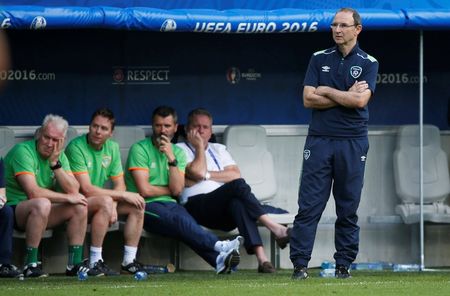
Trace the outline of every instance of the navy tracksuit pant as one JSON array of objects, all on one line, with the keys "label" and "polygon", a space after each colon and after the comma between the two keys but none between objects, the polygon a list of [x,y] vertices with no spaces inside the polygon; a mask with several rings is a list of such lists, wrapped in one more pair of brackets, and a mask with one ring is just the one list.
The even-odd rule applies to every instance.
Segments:
[{"label": "navy tracksuit pant", "polygon": [[13,211],[11,207],[6,204],[0,211],[0,264],[11,264],[12,250],[13,236],[12,238],[13,233],[14,221],[14,215]]},{"label": "navy tracksuit pant", "polygon": [[261,215],[266,214],[260,203],[252,193],[250,186],[246,183],[244,179],[240,178],[224,184],[213,191],[205,194],[201,194],[189,197],[188,201],[185,205],[186,209],[196,220],[200,224],[209,228],[230,231],[237,227],[240,233],[244,238],[244,244],[248,254],[254,254],[254,246],[262,246],[262,242],[256,222]]},{"label": "navy tracksuit pant", "polygon": [[295,268],[300,265],[307,266],[310,259],[313,247],[318,223],[325,208],[330,195],[331,189],[335,200],[337,219],[335,223],[335,251],[334,258],[337,264],[348,266],[354,261],[358,253],[359,239],[359,231],[357,211],[359,204],[363,183],[366,158],[369,146],[367,137],[351,139],[342,139],[313,136],[307,136],[303,156],[304,157],[298,203],[299,209],[295,219],[290,244],[290,258]]},{"label": "navy tracksuit pant", "polygon": [[218,240],[217,236],[201,227],[195,220],[186,210],[184,207],[175,202],[151,202],[146,204],[146,213],[144,219],[144,230],[180,240],[187,245],[212,266],[216,267],[216,259],[219,253],[214,250],[214,245]]}]

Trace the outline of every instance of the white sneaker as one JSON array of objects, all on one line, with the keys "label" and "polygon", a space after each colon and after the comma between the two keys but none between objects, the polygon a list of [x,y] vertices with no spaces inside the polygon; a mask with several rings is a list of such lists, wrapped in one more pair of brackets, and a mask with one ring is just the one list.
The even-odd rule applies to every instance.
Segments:
[{"label": "white sneaker", "polygon": [[225,252],[220,252],[216,259],[216,272],[217,274],[230,273],[232,269],[234,269],[240,262],[240,256],[238,252],[234,249],[230,249],[229,251]]},{"label": "white sneaker", "polygon": [[244,242],[244,238],[241,236],[237,236],[236,238],[230,241],[229,240],[223,241],[221,241],[221,246],[220,246],[218,251],[221,252],[227,252],[231,250],[236,250],[239,255],[240,253],[240,247],[243,242]]}]

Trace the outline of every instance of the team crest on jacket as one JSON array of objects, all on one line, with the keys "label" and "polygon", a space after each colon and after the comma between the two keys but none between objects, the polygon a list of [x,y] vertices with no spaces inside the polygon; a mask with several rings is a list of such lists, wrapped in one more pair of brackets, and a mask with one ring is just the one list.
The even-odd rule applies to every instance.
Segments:
[{"label": "team crest on jacket", "polygon": [[359,66],[352,66],[350,69],[350,73],[352,77],[356,79],[360,76],[362,72],[362,68]]},{"label": "team crest on jacket", "polygon": [[105,169],[106,168],[110,165],[111,161],[111,156],[105,155],[102,158],[102,165]]},{"label": "team crest on jacket", "polygon": [[303,155],[304,153],[304,159],[307,160],[309,159],[311,153],[310,150],[304,150]]}]

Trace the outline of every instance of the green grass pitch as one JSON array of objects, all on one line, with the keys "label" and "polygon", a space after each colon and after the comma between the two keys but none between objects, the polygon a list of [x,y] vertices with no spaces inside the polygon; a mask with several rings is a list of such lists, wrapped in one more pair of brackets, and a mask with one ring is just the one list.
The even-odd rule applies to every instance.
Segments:
[{"label": "green grass pitch", "polygon": [[137,281],[131,276],[89,278],[85,281],[80,281],[76,278],[54,275],[41,279],[0,279],[0,294],[9,296],[16,295],[24,296],[29,295],[35,296],[46,295],[106,295],[110,296],[135,295],[247,295],[269,295],[273,296],[292,295],[355,295],[450,295],[450,272],[424,272],[398,273],[390,271],[369,272],[359,271],[354,271],[350,279],[343,280],[331,278],[319,278],[319,269],[310,269],[310,279],[299,281],[294,281],[290,278],[292,270],[280,270],[275,274],[259,274],[255,271],[246,270],[227,275],[217,275],[212,271],[178,271],[172,274],[149,275],[149,279],[142,281]]}]

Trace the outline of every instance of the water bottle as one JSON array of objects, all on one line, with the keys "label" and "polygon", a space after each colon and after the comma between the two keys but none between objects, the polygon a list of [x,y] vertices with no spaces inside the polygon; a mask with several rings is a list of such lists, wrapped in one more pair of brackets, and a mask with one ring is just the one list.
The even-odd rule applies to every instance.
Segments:
[{"label": "water bottle", "polygon": [[381,262],[382,266],[383,266],[383,270],[393,270],[393,265],[395,264],[388,262]]},{"label": "water bottle", "polygon": [[168,271],[166,267],[165,266],[151,265],[147,265],[143,268],[147,274],[152,274],[167,273]]},{"label": "water bottle", "polygon": [[77,274],[78,278],[78,280],[82,281],[86,281],[88,279],[88,275],[87,272],[83,271],[79,271]]},{"label": "water bottle", "polygon": [[135,280],[139,281],[143,281],[147,279],[148,278],[148,274],[146,272],[142,271],[137,271],[139,272],[136,272],[134,276]]},{"label": "water bottle", "polygon": [[335,269],[335,263],[334,263],[327,261],[323,261],[321,265],[321,268],[324,269]]},{"label": "water bottle", "polygon": [[165,266],[157,265],[147,265],[143,266],[143,270],[148,274],[152,274],[169,273],[173,273],[175,270],[176,269],[174,265],[170,263]]},{"label": "water bottle", "polygon": [[415,272],[420,271],[420,265],[418,264],[394,264],[393,267],[393,271],[396,272]]},{"label": "water bottle", "polygon": [[327,278],[335,278],[335,268],[327,268],[322,270],[321,270],[319,274],[320,277]]},{"label": "water bottle", "polygon": [[354,270],[374,270],[379,271],[383,270],[383,264],[380,262],[367,262],[363,263],[354,263],[351,265],[351,269]]}]

